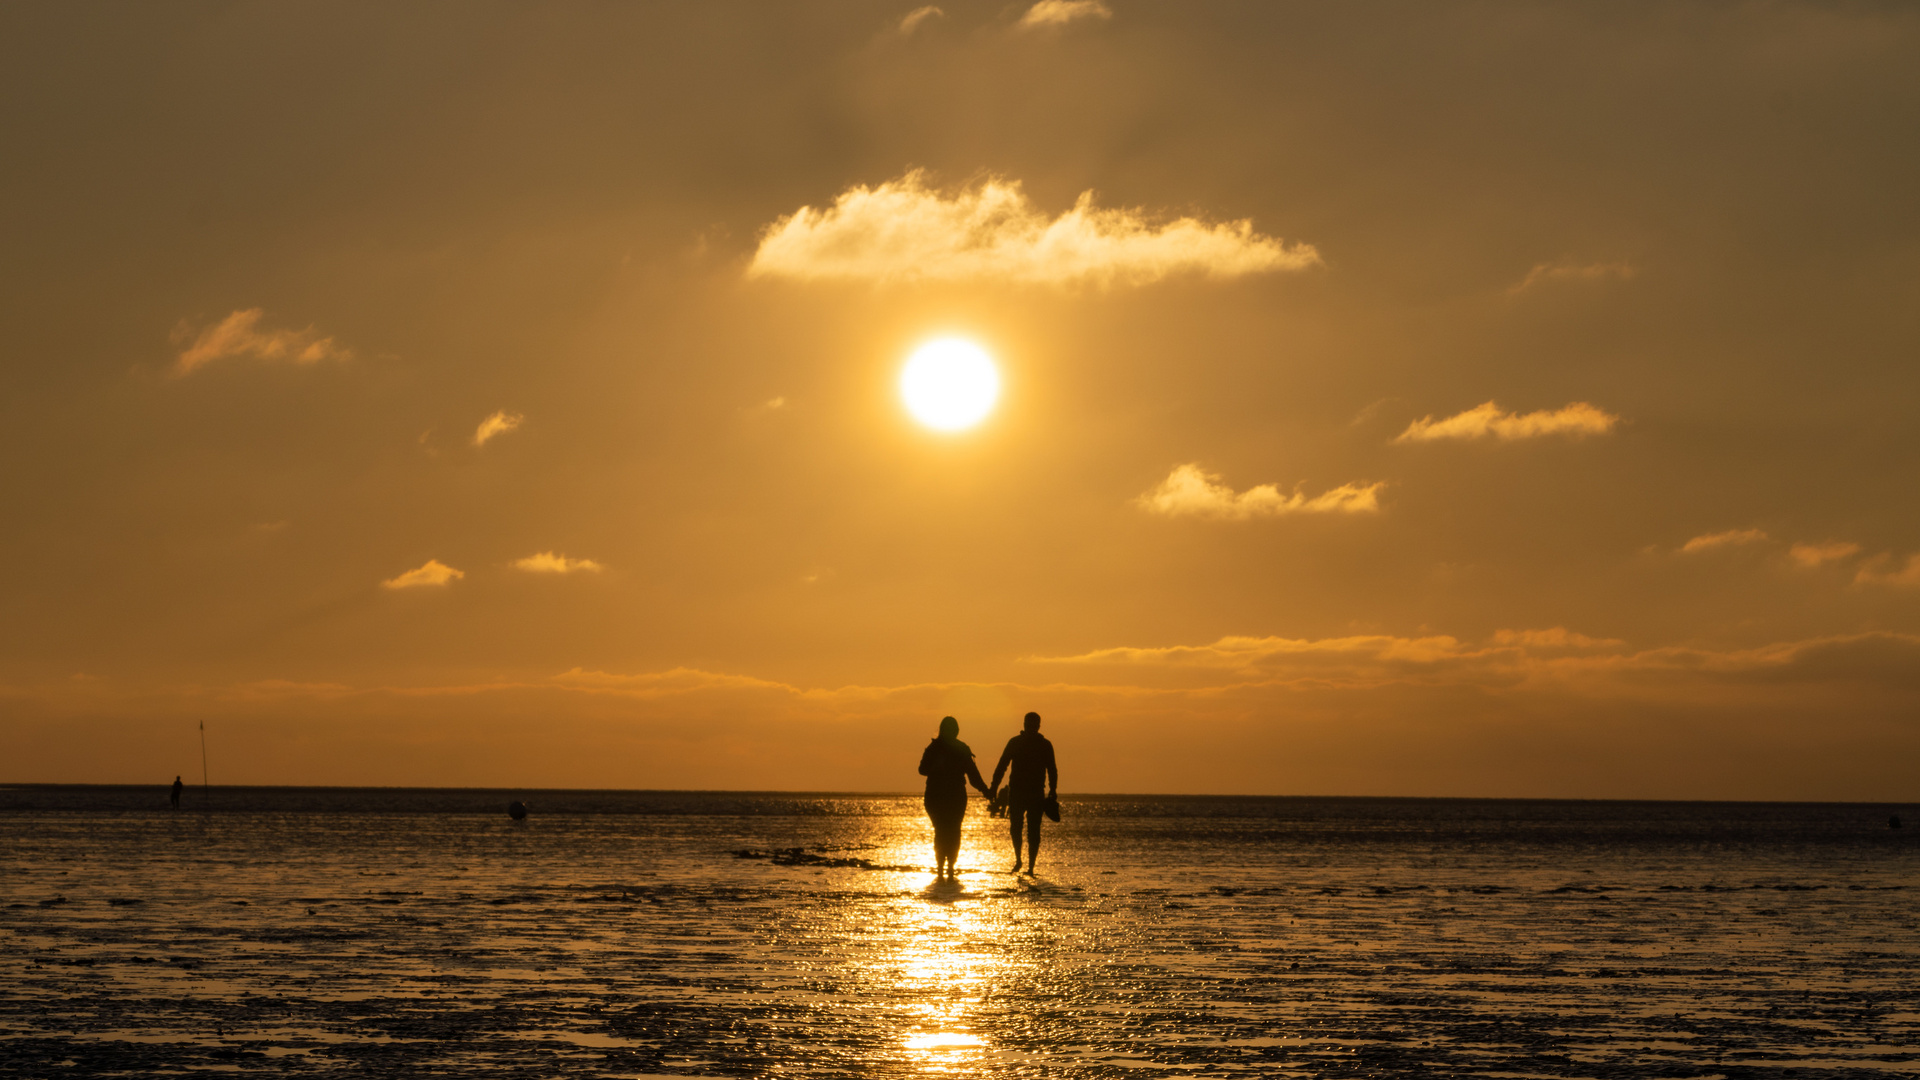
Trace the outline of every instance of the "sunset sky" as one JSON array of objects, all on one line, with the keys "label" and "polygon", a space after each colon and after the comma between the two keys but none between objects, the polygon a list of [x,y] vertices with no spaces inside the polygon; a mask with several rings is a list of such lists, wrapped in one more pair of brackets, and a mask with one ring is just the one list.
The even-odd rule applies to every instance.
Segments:
[{"label": "sunset sky", "polygon": [[[988,764],[1032,708],[1059,749],[1063,791],[1920,800],[1920,10],[1905,4],[1317,4],[1185,2],[517,4],[12,3],[0,10],[0,500],[0,782],[198,782],[203,719],[213,782],[911,791],[920,748],[947,712]],[[940,432],[908,414],[898,384],[909,354],[937,338],[969,340],[993,359],[1001,388],[984,421]]]}]

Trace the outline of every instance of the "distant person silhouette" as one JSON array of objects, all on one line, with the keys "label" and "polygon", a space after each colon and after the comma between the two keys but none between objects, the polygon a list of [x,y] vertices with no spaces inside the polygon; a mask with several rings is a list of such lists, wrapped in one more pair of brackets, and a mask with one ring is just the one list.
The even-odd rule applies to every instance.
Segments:
[{"label": "distant person silhouette", "polygon": [[177,775],[175,781],[171,784],[170,799],[171,807],[176,810],[180,807],[182,794],[184,786],[182,779]]},{"label": "distant person silhouette", "polygon": [[967,804],[967,782],[986,795],[987,789],[968,746],[957,738],[959,726],[955,718],[948,716],[940,721],[939,734],[923,752],[918,772],[926,777],[924,805],[934,827],[937,876],[957,876],[955,865],[961,841],[961,826]]},{"label": "distant person silhouette", "polygon": [[1049,800],[1056,797],[1058,776],[1054,749],[1050,741],[1038,733],[1041,718],[1035,711],[1025,714],[1023,732],[1009,740],[994,772],[990,791],[998,792],[1002,778],[1011,766],[1008,788],[1007,814],[1015,859],[1011,872],[1021,871],[1021,843],[1024,818],[1026,843],[1026,873],[1032,874],[1040,845],[1041,821]]}]

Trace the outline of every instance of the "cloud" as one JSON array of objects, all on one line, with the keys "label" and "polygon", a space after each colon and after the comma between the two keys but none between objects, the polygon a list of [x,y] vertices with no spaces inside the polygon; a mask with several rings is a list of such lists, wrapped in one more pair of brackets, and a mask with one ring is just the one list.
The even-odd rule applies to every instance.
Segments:
[{"label": "cloud", "polygon": [[1114,13],[1100,0],[1039,0],[1023,16],[1016,25],[1020,29],[1036,29],[1062,26],[1072,22],[1088,19],[1109,20]]},{"label": "cloud", "polygon": [[1574,402],[1558,410],[1516,414],[1503,411],[1490,401],[1437,422],[1431,415],[1413,422],[1394,442],[1434,441],[1444,439],[1477,439],[1492,436],[1502,440],[1513,440],[1560,434],[1576,437],[1607,432],[1621,419],[1585,402]]},{"label": "cloud", "polygon": [[898,26],[899,32],[903,35],[912,35],[923,23],[935,18],[942,18],[945,14],[941,8],[931,5],[927,5],[915,9],[902,18]]},{"label": "cloud", "polygon": [[350,350],[338,346],[332,337],[322,337],[312,326],[302,330],[261,330],[258,325],[264,313],[260,307],[235,311],[217,323],[200,329],[197,333],[184,320],[175,328],[172,337],[176,344],[193,339],[178,355],[174,371],[175,376],[184,376],[215,360],[244,356],[307,365],[330,359],[344,360],[351,356]]},{"label": "cloud", "polygon": [[1855,578],[1856,583],[1903,587],[1920,587],[1920,554],[1910,555],[1904,568],[1896,570],[1883,569],[1896,560],[1891,555],[1882,554],[1871,560],[1858,571]]},{"label": "cloud", "polygon": [[1636,276],[1638,271],[1634,266],[1625,262],[1581,264],[1567,261],[1535,265],[1524,278],[1507,290],[1511,296],[1543,284],[1564,281],[1629,280]]},{"label": "cloud", "polygon": [[[1472,643],[1447,635],[1416,637],[1369,635],[1315,639],[1227,636],[1206,645],[1103,648],[1075,655],[1026,657],[1025,663],[1127,668],[1139,673],[1186,674],[1189,691],[1196,676],[1201,686],[1360,689],[1394,685],[1460,686],[1488,692],[1547,687],[1624,695],[1664,693],[1683,683],[1706,688],[1743,684],[1762,688],[1790,683],[1866,682],[1920,690],[1920,680],[1904,668],[1920,658],[1920,635],[1878,632],[1780,642],[1752,648],[1715,649],[1676,645],[1632,651],[1623,642],[1556,629],[1498,631],[1485,643]],[[1920,585],[1920,555],[1906,571]]]},{"label": "cloud", "polygon": [[464,572],[446,565],[435,559],[429,559],[424,565],[381,582],[382,587],[395,590],[419,587],[442,586],[465,576]]},{"label": "cloud", "polygon": [[[577,668],[551,676],[397,685],[260,681],[228,685],[47,682],[0,686],[0,752],[25,779],[50,779],[85,766],[93,777],[137,779],[196,718],[228,720],[252,732],[230,769],[255,783],[900,791],[902,740],[929,736],[934,717],[953,713],[976,746],[1013,733],[1020,710],[1038,710],[1072,760],[1076,791],[1394,794],[1913,801],[1912,760],[1920,745],[1920,636],[1884,633],[1784,641],[1753,648],[1631,648],[1557,628],[1503,632],[1477,643],[1446,636],[1363,635],[1330,639],[1224,638],[1208,646],[1099,651],[1078,657],[1038,658],[1040,678],[869,685],[784,681],[768,675],[684,667],[613,672]],[[43,736],[55,728],[80,735],[64,742]]]},{"label": "cloud", "polygon": [[1031,284],[1144,284],[1187,272],[1218,279],[1308,267],[1321,261],[1311,245],[1285,243],[1254,232],[1250,220],[1210,224],[1188,216],[1156,225],[1136,210],[1095,208],[1091,191],[1082,194],[1072,209],[1051,220],[1031,204],[1018,182],[989,177],[977,186],[945,193],[928,186],[925,173],[917,170],[874,187],[856,186],[842,193],[828,210],[804,207],[767,227],[747,272],[749,277],[884,282],[914,280],[957,281],[993,280]]},{"label": "cloud", "polygon": [[1520,630],[1503,629],[1496,630],[1491,639],[1495,645],[1514,645],[1538,648],[1563,648],[1580,649],[1617,648],[1625,643],[1618,639],[1596,638],[1560,627],[1544,629]]},{"label": "cloud", "polygon": [[1768,534],[1755,528],[1729,530],[1717,533],[1699,535],[1690,539],[1680,548],[1681,552],[1691,554],[1728,546],[1741,546],[1769,540]]},{"label": "cloud", "polygon": [[1826,562],[1844,559],[1856,554],[1862,549],[1858,543],[1838,541],[1831,541],[1822,543],[1797,543],[1792,545],[1789,552],[1790,556],[1802,566],[1810,568],[1817,567]]},{"label": "cloud", "polygon": [[482,421],[476,430],[472,442],[478,448],[494,437],[517,429],[524,420],[524,415],[516,413],[511,413],[501,410],[492,414]]},{"label": "cloud", "polygon": [[1350,663],[1357,660],[1403,662],[1422,664],[1457,658],[1468,653],[1468,648],[1455,637],[1444,635],[1410,638],[1381,635],[1358,635],[1343,638],[1293,639],[1278,637],[1226,636],[1206,645],[1153,647],[1113,646],[1075,655],[1054,657],[1038,656],[1025,658],[1029,663],[1155,666],[1229,669],[1249,673],[1280,664],[1334,656]]},{"label": "cloud", "polygon": [[1160,485],[1133,500],[1145,511],[1171,517],[1196,516],[1227,520],[1245,520],[1296,513],[1361,513],[1378,511],[1377,491],[1385,484],[1344,484],[1311,499],[1300,493],[1282,494],[1275,484],[1259,485],[1238,494],[1222,482],[1220,476],[1206,472],[1196,463],[1177,465]]},{"label": "cloud", "polygon": [[603,565],[589,559],[573,559],[547,551],[528,556],[514,561],[513,566],[525,572],[568,574],[576,572],[588,572],[597,573],[603,570]]}]

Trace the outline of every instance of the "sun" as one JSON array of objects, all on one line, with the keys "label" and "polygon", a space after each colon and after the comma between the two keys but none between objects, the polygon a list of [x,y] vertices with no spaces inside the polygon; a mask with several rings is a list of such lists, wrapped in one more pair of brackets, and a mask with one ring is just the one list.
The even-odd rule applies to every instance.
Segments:
[{"label": "sun", "polygon": [[999,395],[1001,379],[989,354],[977,344],[961,338],[941,338],[919,346],[908,359],[900,378],[900,393],[908,411],[923,425],[941,431],[959,431],[975,426],[990,413]]}]

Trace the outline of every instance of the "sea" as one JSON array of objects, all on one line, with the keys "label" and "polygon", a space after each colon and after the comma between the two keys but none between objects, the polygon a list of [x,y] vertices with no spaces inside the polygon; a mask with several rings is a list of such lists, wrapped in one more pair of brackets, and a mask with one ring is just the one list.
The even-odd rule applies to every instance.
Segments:
[{"label": "sea", "polygon": [[160,787],[9,786],[0,795],[0,1076],[155,1076],[218,1072],[327,1077],[1713,1077],[1782,1079],[1920,1076],[1920,811],[1889,805],[1175,796],[1064,796],[1033,876],[1013,874],[1005,821],[971,807],[957,881],[935,879],[928,823],[916,795],[696,792],[192,787],[176,811]]}]

